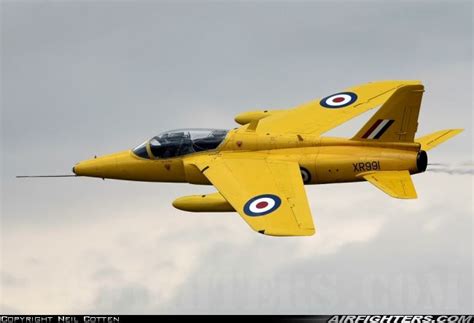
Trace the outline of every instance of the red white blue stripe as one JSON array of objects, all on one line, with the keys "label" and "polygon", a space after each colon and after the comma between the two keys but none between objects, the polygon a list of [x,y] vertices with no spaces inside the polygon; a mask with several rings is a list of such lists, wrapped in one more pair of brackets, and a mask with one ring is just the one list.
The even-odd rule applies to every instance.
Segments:
[{"label": "red white blue stripe", "polygon": [[394,121],[395,120],[385,119],[380,119],[376,121],[362,137],[362,138],[367,139],[379,139],[393,123]]}]

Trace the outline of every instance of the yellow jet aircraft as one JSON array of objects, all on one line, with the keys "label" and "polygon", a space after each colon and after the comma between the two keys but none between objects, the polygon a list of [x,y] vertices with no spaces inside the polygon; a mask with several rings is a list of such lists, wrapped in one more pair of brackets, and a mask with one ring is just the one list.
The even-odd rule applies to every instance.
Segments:
[{"label": "yellow jet aircraft", "polygon": [[[127,180],[161,182],[185,182],[193,184],[213,184],[218,193],[180,197],[173,202],[173,206],[181,210],[195,212],[237,212],[253,230],[266,235],[277,236],[309,236],[316,232],[303,184],[316,184],[367,181],[394,198],[411,199],[418,197],[410,176],[426,170],[428,161],[426,152],[459,133],[463,129],[451,129],[443,130],[415,139],[419,112],[424,86],[418,81],[396,81],[373,82],[349,88],[287,110],[267,110],[246,112],[236,116],[235,121],[242,126],[229,131],[213,129],[183,129],[163,132],[133,149],[80,162],[74,166],[73,171],[77,176],[83,176]],[[353,138],[321,137],[323,133],[375,107],[381,107]]]}]

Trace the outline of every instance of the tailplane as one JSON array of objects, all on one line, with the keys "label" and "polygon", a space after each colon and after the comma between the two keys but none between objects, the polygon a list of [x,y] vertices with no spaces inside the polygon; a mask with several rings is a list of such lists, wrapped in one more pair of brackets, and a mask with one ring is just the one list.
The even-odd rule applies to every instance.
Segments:
[{"label": "tailplane", "polygon": [[417,197],[416,191],[411,178],[410,174],[408,170],[402,171],[382,171],[368,172],[358,175],[363,178],[381,190],[392,197],[402,199],[416,199]]},{"label": "tailplane", "polygon": [[421,144],[421,149],[426,151],[430,150],[435,147],[444,142],[455,136],[463,131],[463,129],[444,129],[446,130],[441,130],[425,136],[416,139],[416,143],[417,142]]},{"label": "tailplane", "polygon": [[352,139],[364,141],[367,140],[375,140],[385,142],[414,142],[415,134],[417,130],[419,112],[424,88],[422,84],[404,86],[395,91],[394,93],[382,106],[362,128]]}]

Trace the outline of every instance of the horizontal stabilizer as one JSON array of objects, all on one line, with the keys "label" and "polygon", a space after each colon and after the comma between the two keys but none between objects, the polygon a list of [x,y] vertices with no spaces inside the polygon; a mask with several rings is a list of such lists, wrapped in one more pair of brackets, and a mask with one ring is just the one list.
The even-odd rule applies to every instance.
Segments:
[{"label": "horizontal stabilizer", "polygon": [[361,173],[360,176],[387,194],[395,198],[404,199],[413,199],[418,198],[409,172],[406,170],[404,171],[382,171]]},{"label": "horizontal stabilizer", "polygon": [[455,136],[463,131],[463,129],[444,129],[446,130],[441,130],[425,136],[416,139],[416,143],[417,142],[421,144],[421,149],[427,151],[435,147],[451,138]]}]

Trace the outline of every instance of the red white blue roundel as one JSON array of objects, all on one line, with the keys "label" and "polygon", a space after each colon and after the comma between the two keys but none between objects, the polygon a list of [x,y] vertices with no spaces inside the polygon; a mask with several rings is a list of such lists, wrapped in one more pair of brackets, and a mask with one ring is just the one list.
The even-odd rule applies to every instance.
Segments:
[{"label": "red white blue roundel", "polygon": [[266,215],[278,209],[281,204],[281,200],[278,196],[271,194],[265,194],[259,195],[254,197],[247,201],[244,207],[244,211],[246,215],[251,216],[261,216]]},{"label": "red white blue roundel", "polygon": [[353,103],[357,100],[357,96],[355,93],[351,92],[341,92],[326,97],[322,99],[321,98],[320,105],[327,108],[340,108],[345,107]]}]

